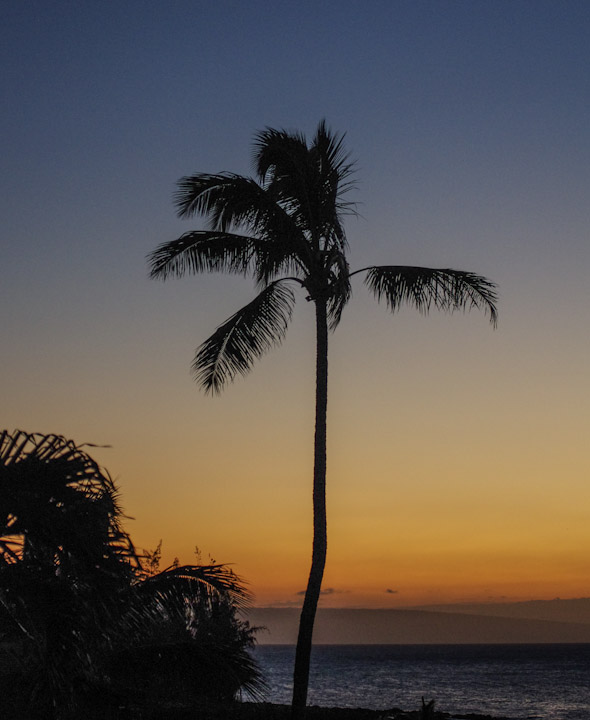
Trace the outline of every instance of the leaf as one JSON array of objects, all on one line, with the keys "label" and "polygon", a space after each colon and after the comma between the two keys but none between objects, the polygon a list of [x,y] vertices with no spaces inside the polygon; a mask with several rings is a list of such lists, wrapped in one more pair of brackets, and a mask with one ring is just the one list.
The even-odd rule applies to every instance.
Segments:
[{"label": "leaf", "polygon": [[236,609],[245,610],[250,606],[252,601],[252,595],[246,588],[244,581],[231,570],[226,564],[212,564],[210,565],[194,565],[172,566],[141,581],[136,587],[141,594],[163,598],[169,593],[176,594],[188,598],[192,598],[196,602],[203,602],[209,607],[214,600],[227,599]]},{"label": "leaf", "polygon": [[217,231],[192,231],[184,234],[176,240],[162,244],[147,257],[150,265],[150,277],[166,279],[170,276],[182,277],[186,273],[193,274],[204,272],[219,271],[240,274],[247,274],[252,260],[255,240],[247,236]]},{"label": "leaf", "polygon": [[421,313],[428,313],[431,307],[446,311],[475,308],[484,310],[489,316],[491,323],[495,326],[497,322],[497,309],[495,303],[497,299],[496,285],[487,279],[471,272],[448,269],[435,269],[411,266],[378,266],[365,269],[367,273],[365,283],[374,293],[378,300],[385,299],[390,309],[395,312],[404,304],[414,305]]},{"label": "leaf", "polygon": [[215,333],[201,345],[194,360],[192,368],[195,378],[207,392],[219,393],[226,382],[233,379],[238,373],[244,375],[249,371],[255,359],[259,358],[274,345],[280,344],[284,336],[291,316],[295,298],[293,292],[284,281],[276,281],[269,285],[250,303],[236,313],[217,329]]},{"label": "leaf", "polygon": [[238,224],[251,221],[264,196],[264,189],[254,179],[231,173],[224,172],[216,174],[199,173],[181,178],[178,182],[174,198],[179,217],[189,217],[196,214],[208,215],[211,220],[211,229],[226,231],[231,224]]},{"label": "leaf", "polygon": [[210,229],[222,233],[229,232],[231,227],[245,227],[254,235],[262,238],[269,232],[275,236],[280,229],[280,236],[293,236],[295,227],[293,220],[281,205],[277,203],[276,195],[260,185],[253,179],[230,173],[222,173],[215,175],[201,173],[180,179],[175,197],[180,217],[198,214],[208,216]]},{"label": "leaf", "polygon": [[352,294],[352,290],[350,282],[350,273],[349,266],[344,253],[341,249],[335,247],[326,253],[326,260],[329,271],[329,282],[331,293],[328,299],[327,308],[330,328],[333,332],[339,324],[344,308],[351,298]]}]

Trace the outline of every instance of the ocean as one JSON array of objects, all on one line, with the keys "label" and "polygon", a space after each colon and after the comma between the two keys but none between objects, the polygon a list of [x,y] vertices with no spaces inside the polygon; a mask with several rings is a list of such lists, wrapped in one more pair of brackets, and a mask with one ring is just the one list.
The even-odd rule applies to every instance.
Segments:
[{"label": "ocean", "polygon": [[[321,706],[360,707],[385,710],[396,707],[406,710],[418,709],[422,698],[436,700],[436,708],[451,713],[475,713],[525,720],[590,720],[590,644],[553,644],[545,645],[322,645],[313,648],[308,703]],[[294,646],[278,645],[260,645],[254,651],[269,683],[268,702],[289,704],[291,700]]]}]

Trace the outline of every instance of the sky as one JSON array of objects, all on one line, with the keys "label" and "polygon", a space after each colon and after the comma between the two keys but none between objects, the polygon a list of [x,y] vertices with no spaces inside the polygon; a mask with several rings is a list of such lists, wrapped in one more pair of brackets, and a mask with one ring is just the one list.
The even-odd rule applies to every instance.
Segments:
[{"label": "sky", "polygon": [[590,5],[584,0],[307,1],[121,2],[7,0],[0,9],[1,158],[0,419],[3,428],[64,435],[79,443],[96,443],[91,452],[116,480],[136,547],[153,549],[162,538],[164,562],[194,562],[194,547],[245,577],[260,606],[300,605],[310,564],[314,367],[313,308],[300,296],[287,339],[219,397],[204,396],[189,375],[195,348],[256,292],[248,279],[217,275],[150,281],[145,256],[159,245],[203,224],[176,218],[172,197],[178,178],[196,172],[251,173],[252,138],[265,126],[312,133],[323,117],[344,139],[356,166],[358,217],[346,219],[351,265],[404,264],[472,270],[499,284],[499,323],[495,331],[481,312],[421,315],[409,308],[391,316],[355,277],[352,300],[331,342],[328,430],[328,553],[322,607],[396,608],[431,603],[568,598],[590,595],[590,375],[590,246],[588,235],[590,216]]}]

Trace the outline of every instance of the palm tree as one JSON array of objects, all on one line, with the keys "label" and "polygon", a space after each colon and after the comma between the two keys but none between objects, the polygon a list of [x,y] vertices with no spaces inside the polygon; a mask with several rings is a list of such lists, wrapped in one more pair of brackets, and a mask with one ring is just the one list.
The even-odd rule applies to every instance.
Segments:
[{"label": "palm tree", "polygon": [[110,655],[109,675],[116,691],[123,696],[132,697],[150,705],[169,700],[228,702],[245,695],[253,699],[261,700],[267,687],[257,663],[250,651],[255,645],[254,633],[259,630],[238,616],[250,606],[251,596],[241,579],[225,564],[172,566],[162,571],[148,572],[137,580],[126,595],[125,611],[119,622],[120,631],[114,650]]},{"label": "palm tree", "polygon": [[114,481],[87,453],[84,448],[61,436],[3,430],[0,434],[0,623],[7,637],[14,642],[22,670],[16,674],[28,688],[27,693],[33,706],[48,703],[56,713],[75,704],[76,687],[87,686],[96,679],[96,660],[107,640],[112,618],[117,614],[119,593],[131,583],[141,564],[129,537],[122,528],[122,514]]},{"label": "palm tree", "polygon": [[[99,690],[101,708],[110,692],[147,696],[158,688],[160,697],[182,684],[184,697],[210,697],[225,701],[243,692],[259,698],[264,688],[260,670],[248,650],[253,646],[255,629],[238,617],[238,612],[248,607],[251,597],[240,578],[225,564],[172,566],[163,571],[137,554],[129,537],[122,528],[122,514],[114,481],[82,447],[62,436],[0,430],[0,683],[5,691],[0,698],[0,713],[10,714],[10,702],[27,704],[30,712],[42,711],[45,717],[77,717],[86,696]],[[165,662],[175,657],[183,662]],[[8,648],[13,653],[7,662]]]},{"label": "palm tree", "polygon": [[351,296],[351,277],[362,272],[368,289],[394,312],[403,304],[411,304],[424,314],[432,307],[443,310],[478,308],[487,312],[493,325],[497,320],[495,284],[476,274],[464,271],[401,266],[373,266],[351,272],[347,258],[347,242],[342,222],[343,214],[354,213],[354,205],[343,198],[353,185],[351,175],[353,168],[343,147],[343,136],[331,132],[322,120],[310,144],[302,134],[268,128],[256,134],[254,150],[255,179],[230,173],[200,173],[180,179],[175,199],[180,218],[201,214],[209,219],[208,229],[187,232],[177,239],[161,245],[149,255],[151,277],[165,279],[190,273],[221,271],[253,277],[259,289],[257,296],[223,323],[198,349],[192,367],[196,381],[208,392],[217,393],[238,374],[246,374],[258,357],[283,340],[295,303],[294,287],[303,288],[307,299],[315,304],[317,353],[313,493],[313,540],[312,563],[301,615],[294,672],[293,717],[300,718],[305,714],[313,627],[322,581],[327,549],[325,492],[326,466],[326,422],[328,387],[328,334],[338,326],[344,308]]}]

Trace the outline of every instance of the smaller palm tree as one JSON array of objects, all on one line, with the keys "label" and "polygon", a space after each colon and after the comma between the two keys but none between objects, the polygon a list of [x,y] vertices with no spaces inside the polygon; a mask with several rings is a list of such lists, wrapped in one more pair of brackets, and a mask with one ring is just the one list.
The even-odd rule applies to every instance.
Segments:
[{"label": "smaller palm tree", "polygon": [[242,581],[230,568],[221,564],[206,565],[172,566],[160,572],[146,574],[135,583],[128,597],[128,611],[123,615],[117,645],[110,659],[109,675],[113,680],[113,686],[119,693],[150,704],[170,700],[227,702],[243,696],[260,700],[267,689],[260,670],[250,651],[254,648],[256,630],[238,616],[250,606],[251,598]]},{"label": "smaller palm tree", "polygon": [[0,616],[9,636],[17,640],[17,657],[22,663],[21,679],[30,683],[29,692],[33,705],[47,704],[55,709],[73,707],[76,689],[96,680],[97,657],[108,640],[112,619],[117,613],[117,597],[122,588],[128,586],[141,564],[129,537],[122,528],[122,513],[113,479],[86,453],[85,448],[61,436],[5,431],[0,432]]},{"label": "smaller palm tree", "polygon": [[[224,701],[243,691],[258,698],[264,687],[259,669],[248,651],[254,645],[254,629],[236,615],[251,599],[242,582],[225,564],[175,567],[153,573],[124,531],[116,486],[108,474],[87,453],[85,448],[59,435],[30,434],[18,431],[0,431],[0,641],[13,650],[10,663],[0,663],[1,686],[12,690],[17,703],[26,697],[31,712],[42,712],[46,718],[68,717],[78,712],[85,696],[101,688],[101,703],[111,694],[132,692],[147,697],[159,677],[191,689],[194,696],[211,694]],[[0,697],[4,712],[11,695],[6,691]],[[159,661],[159,676],[152,661],[160,656],[176,662]],[[147,686],[138,684],[138,677],[151,679]]]}]

